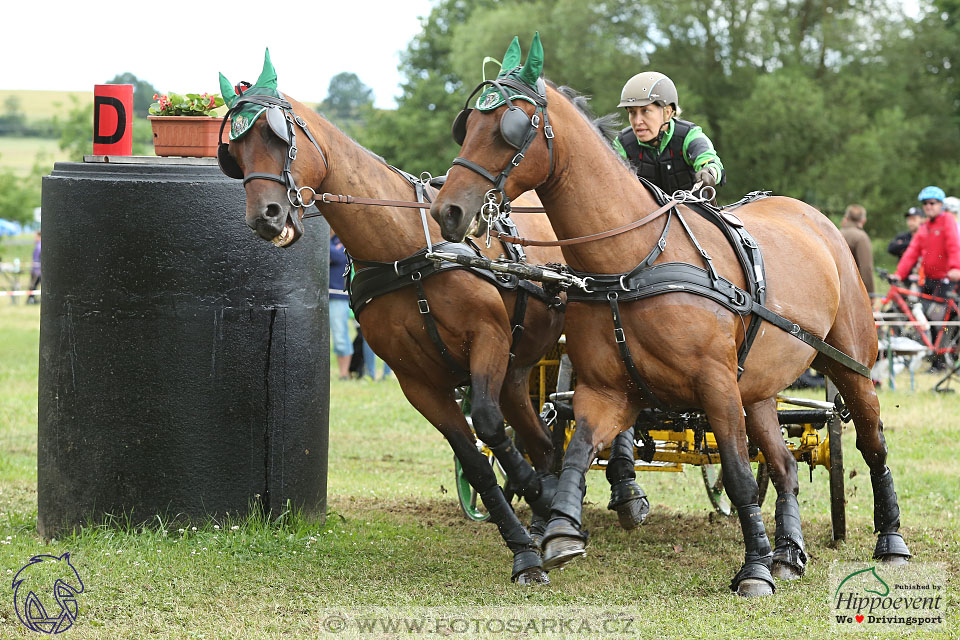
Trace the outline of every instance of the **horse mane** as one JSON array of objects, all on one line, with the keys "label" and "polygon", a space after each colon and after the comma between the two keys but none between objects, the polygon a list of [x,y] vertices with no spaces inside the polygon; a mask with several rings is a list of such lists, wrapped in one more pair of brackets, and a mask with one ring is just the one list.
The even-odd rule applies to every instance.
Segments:
[{"label": "horse mane", "polygon": [[605,142],[607,147],[617,158],[623,166],[629,167],[627,161],[613,148],[613,141],[619,133],[621,128],[620,114],[615,112],[598,117],[594,114],[589,104],[591,98],[566,85],[559,86],[548,80],[547,84],[556,90],[564,97],[571,102],[581,116],[589,123],[591,127]]},{"label": "horse mane", "polygon": [[390,166],[388,162],[383,157],[367,148],[361,144],[354,138],[345,132],[332,120],[323,113],[323,112],[316,109],[311,109],[308,105],[303,105],[307,110],[317,115],[336,130],[355,144],[364,151],[385,165]]}]

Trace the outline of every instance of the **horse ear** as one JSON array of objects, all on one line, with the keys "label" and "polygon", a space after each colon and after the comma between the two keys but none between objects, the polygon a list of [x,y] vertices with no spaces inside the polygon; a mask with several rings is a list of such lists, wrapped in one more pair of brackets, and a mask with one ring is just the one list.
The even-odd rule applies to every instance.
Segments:
[{"label": "horse ear", "polygon": [[535,32],[531,47],[523,67],[520,72],[520,79],[533,88],[542,73],[543,67],[543,50],[539,35],[539,32]]},{"label": "horse ear", "polygon": [[505,53],[503,59],[500,75],[501,77],[511,70],[520,65],[521,61],[521,53],[518,36],[515,36]]},{"label": "horse ear", "polygon": [[277,75],[270,58],[269,50],[268,47],[265,51],[265,55],[263,68],[259,77],[255,84],[256,86],[276,89],[277,85]]},{"label": "horse ear", "polygon": [[221,90],[221,95],[227,107],[231,108],[236,100],[237,97],[235,92],[234,85],[220,72],[219,77],[220,88]]}]

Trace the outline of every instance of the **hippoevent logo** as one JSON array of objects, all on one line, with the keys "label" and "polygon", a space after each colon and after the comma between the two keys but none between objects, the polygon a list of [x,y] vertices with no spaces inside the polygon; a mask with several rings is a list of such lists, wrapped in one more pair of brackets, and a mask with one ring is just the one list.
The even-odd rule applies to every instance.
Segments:
[{"label": "hippoevent logo", "polygon": [[940,565],[928,565],[915,563],[896,567],[876,565],[866,567],[849,564],[838,565],[831,569],[832,584],[831,613],[835,626],[847,631],[868,630],[875,632],[922,628],[927,629],[942,626],[945,616],[944,568]]},{"label": "hippoevent logo", "polygon": [[15,611],[22,624],[32,631],[47,634],[61,633],[71,627],[76,619],[79,611],[76,596],[84,591],[84,586],[79,574],[71,562],[69,552],[60,556],[46,555],[36,555],[14,575],[12,584]]}]

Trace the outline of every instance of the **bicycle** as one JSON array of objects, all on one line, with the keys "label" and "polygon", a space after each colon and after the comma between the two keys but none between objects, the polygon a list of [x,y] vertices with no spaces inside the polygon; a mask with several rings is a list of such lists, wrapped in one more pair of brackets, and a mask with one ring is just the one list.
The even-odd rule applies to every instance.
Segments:
[{"label": "bicycle", "polygon": [[[942,356],[948,367],[952,367],[957,360],[958,346],[960,342],[960,334],[955,323],[960,316],[957,293],[951,290],[943,297],[915,291],[901,285],[899,279],[892,277],[885,269],[876,269],[877,273],[891,285],[887,293],[883,298],[880,311],[875,314],[878,330],[884,326],[888,327],[890,336],[900,336],[912,339],[924,345],[931,356]],[[944,280],[945,285],[951,281]]]}]

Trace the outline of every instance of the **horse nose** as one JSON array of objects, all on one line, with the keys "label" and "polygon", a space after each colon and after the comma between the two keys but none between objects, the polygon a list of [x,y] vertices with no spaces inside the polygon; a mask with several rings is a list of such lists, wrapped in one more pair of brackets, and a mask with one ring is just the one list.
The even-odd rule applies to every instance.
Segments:
[{"label": "horse nose", "polygon": [[464,213],[463,209],[457,204],[448,203],[441,207],[438,221],[440,225],[442,235],[447,241],[454,242],[458,242],[462,241],[464,235],[461,227],[463,221]]},{"label": "horse nose", "polygon": [[270,202],[265,208],[263,214],[263,218],[268,221],[275,221],[280,218],[284,211],[280,204],[275,202]]}]

